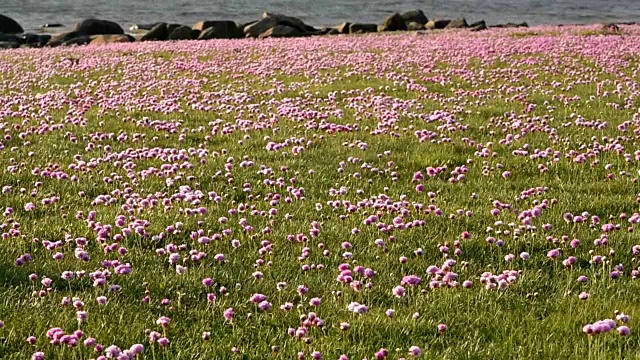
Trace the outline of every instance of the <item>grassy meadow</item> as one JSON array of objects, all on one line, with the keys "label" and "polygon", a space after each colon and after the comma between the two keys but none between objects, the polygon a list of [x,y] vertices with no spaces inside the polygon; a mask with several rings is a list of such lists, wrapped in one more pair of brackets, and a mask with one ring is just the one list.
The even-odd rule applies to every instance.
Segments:
[{"label": "grassy meadow", "polygon": [[6,51],[0,53],[0,200],[2,244],[0,248],[0,358],[5,359],[513,359],[634,359],[640,357],[639,255],[640,136],[640,27],[624,26],[618,35],[592,27],[548,27],[500,30],[287,39],[194,41]]}]

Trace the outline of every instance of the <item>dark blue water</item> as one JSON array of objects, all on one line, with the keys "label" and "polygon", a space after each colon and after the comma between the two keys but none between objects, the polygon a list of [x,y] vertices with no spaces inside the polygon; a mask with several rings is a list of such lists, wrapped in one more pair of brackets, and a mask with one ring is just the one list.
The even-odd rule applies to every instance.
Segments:
[{"label": "dark blue water", "polygon": [[442,17],[464,17],[469,21],[484,19],[490,24],[527,21],[531,25],[554,24],[593,23],[608,21],[640,21],[640,0],[431,0],[309,0],[303,1],[295,0],[142,0],[0,0],[0,12],[14,18],[28,30],[38,29],[42,24],[57,22],[70,26],[87,17],[95,17],[113,20],[128,28],[131,24],[163,21],[190,24],[206,19],[227,19],[243,22],[259,18],[263,11],[281,12],[299,17],[314,26],[339,24],[344,21],[356,21],[380,23],[388,13],[418,8],[422,9],[429,18]]}]

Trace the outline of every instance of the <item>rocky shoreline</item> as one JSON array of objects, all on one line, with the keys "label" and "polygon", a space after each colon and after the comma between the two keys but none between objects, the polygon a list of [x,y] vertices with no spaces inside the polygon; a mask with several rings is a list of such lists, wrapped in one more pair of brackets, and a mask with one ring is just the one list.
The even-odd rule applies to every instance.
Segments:
[{"label": "rocky shoreline", "polygon": [[[70,31],[57,34],[25,33],[22,27],[14,20],[0,13],[0,49],[27,47],[31,48],[94,44],[99,45],[113,43],[144,41],[195,40],[254,38],[278,38],[367,33],[399,31],[417,31],[421,33],[438,30],[459,29],[466,29],[470,31],[481,31],[491,28],[507,28],[528,27],[527,22],[488,25],[483,19],[469,24],[465,18],[451,19],[428,19],[422,10],[417,9],[400,13],[391,14],[379,24],[369,23],[345,22],[337,26],[317,28],[306,24],[296,17],[268,12],[264,12],[261,19],[242,24],[229,20],[203,20],[192,26],[187,25],[162,22],[132,26],[129,30],[136,34],[129,34],[116,22],[92,18],[81,21]],[[64,27],[64,25],[55,23],[42,25],[47,29]],[[614,24],[605,24],[607,28],[618,27]]]}]

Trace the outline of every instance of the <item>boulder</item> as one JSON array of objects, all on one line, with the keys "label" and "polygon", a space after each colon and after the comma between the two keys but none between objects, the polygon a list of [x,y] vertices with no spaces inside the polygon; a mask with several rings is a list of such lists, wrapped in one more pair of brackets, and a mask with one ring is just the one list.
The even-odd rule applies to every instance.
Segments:
[{"label": "boulder", "polygon": [[380,30],[383,31],[403,31],[407,30],[407,27],[405,21],[399,13],[394,13],[385,19]]},{"label": "boulder", "polygon": [[176,28],[168,35],[167,40],[189,40],[193,39],[193,35],[192,31],[193,29],[191,27],[183,25]]},{"label": "boulder", "polygon": [[85,35],[92,35],[115,34],[124,34],[124,31],[120,25],[114,22],[106,20],[96,19],[85,19],[76,25],[74,30]]},{"label": "boulder", "polygon": [[285,25],[277,25],[271,28],[270,28],[263,33],[259,35],[259,38],[266,38],[273,37],[271,38],[293,37],[299,37],[305,34],[303,31],[298,28]]},{"label": "boulder", "polygon": [[425,25],[426,29],[431,30],[438,30],[443,29],[447,27],[451,21],[452,20],[439,19],[435,19],[437,20],[432,20],[430,21]]},{"label": "boulder", "polygon": [[352,34],[357,34],[368,33],[377,32],[378,28],[378,25],[374,24],[366,24],[354,23],[356,24],[351,24],[349,28],[349,33]]},{"label": "boulder", "polygon": [[147,31],[152,29],[157,25],[162,23],[160,22],[155,22],[157,23],[141,24],[137,24],[130,27],[131,32],[132,31],[139,30],[147,30]]},{"label": "boulder", "polygon": [[94,37],[90,43],[92,45],[104,45],[114,43],[124,43],[136,41],[133,37],[129,35],[99,35]]},{"label": "boulder", "polygon": [[407,25],[411,23],[414,23],[422,25],[422,27],[427,24],[428,20],[422,10],[416,9],[417,10],[413,10],[402,13],[401,16]]},{"label": "boulder", "polygon": [[350,30],[351,23],[349,22],[345,22],[335,27],[336,31],[337,29],[340,34],[349,34]]},{"label": "boulder", "polygon": [[166,40],[169,34],[167,24],[165,23],[160,23],[154,26],[154,27],[141,37],[140,41],[161,41]]},{"label": "boulder", "polygon": [[446,29],[457,29],[466,28],[469,26],[464,18],[461,19],[456,19],[449,22],[445,28]]},{"label": "boulder", "polygon": [[479,31],[486,30],[487,28],[486,23],[484,20],[480,20],[469,25],[469,27],[471,30],[472,31]]},{"label": "boulder", "polygon": [[15,49],[20,47],[21,45],[20,43],[9,41],[0,41],[0,49]]},{"label": "boulder", "polygon": [[492,25],[489,27],[500,28],[510,28],[529,27],[527,22],[519,23],[512,23],[511,22],[504,24],[500,24]]},{"label": "boulder", "polygon": [[89,44],[92,40],[90,36],[86,35],[82,35],[82,36],[77,37],[63,42],[61,45],[65,46],[80,45],[85,45]]},{"label": "boulder", "polygon": [[202,21],[194,26],[193,29],[200,30],[201,32],[198,38],[202,40],[215,39],[230,39],[241,38],[243,37],[243,33],[238,27],[235,22],[231,21]]},{"label": "boulder", "polygon": [[264,18],[254,23],[249,25],[243,29],[243,31],[246,37],[251,37],[255,38],[269,29],[279,24],[277,20],[273,18]]},{"label": "boulder", "polygon": [[9,17],[4,15],[0,14],[0,33],[7,34],[17,34],[22,33],[25,31],[23,29],[16,21]]},{"label": "boulder", "polygon": [[333,28],[329,30],[326,34],[327,35],[335,35],[342,34],[337,28]]},{"label": "boulder", "polygon": [[71,32],[62,33],[54,36],[48,41],[47,46],[53,47],[62,45],[65,42],[82,36],[84,35],[76,31],[69,31]]},{"label": "boulder", "polygon": [[283,25],[287,25],[291,27],[296,27],[299,29],[304,31],[307,30],[307,25],[301,20],[295,17],[276,13],[264,12],[263,15],[263,19],[270,18],[275,19],[279,24]]},{"label": "boulder", "polygon": [[410,22],[406,24],[407,26],[407,30],[413,31],[426,29],[425,28],[424,24],[422,24],[414,22]]},{"label": "boulder", "polygon": [[167,36],[173,32],[176,29],[181,26],[183,25],[179,24],[168,24],[167,27]]},{"label": "boulder", "polygon": [[64,25],[60,23],[46,23],[42,25],[42,28],[57,28],[64,27]]}]

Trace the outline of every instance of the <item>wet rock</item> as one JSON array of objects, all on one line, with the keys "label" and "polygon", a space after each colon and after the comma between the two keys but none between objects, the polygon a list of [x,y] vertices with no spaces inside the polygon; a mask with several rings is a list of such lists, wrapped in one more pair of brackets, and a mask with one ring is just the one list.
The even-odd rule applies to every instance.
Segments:
[{"label": "wet rock", "polygon": [[168,24],[164,23],[158,23],[154,27],[141,37],[140,41],[161,41],[166,40],[169,35]]},{"label": "wet rock", "polygon": [[7,16],[0,14],[0,33],[7,34],[16,34],[23,33],[24,31],[22,27],[13,19]]},{"label": "wet rock", "polygon": [[77,26],[73,29],[81,34],[88,35],[119,34],[124,34],[124,31],[120,25],[114,22],[106,20],[96,19],[86,19],[75,25]]},{"label": "wet rock", "polygon": [[407,27],[405,21],[399,13],[394,13],[385,19],[380,30],[383,31],[403,31],[407,30]]},{"label": "wet rock", "polygon": [[64,27],[64,25],[60,23],[46,23],[42,25],[42,28],[57,28]]},{"label": "wet rock", "polygon": [[195,25],[194,25],[193,29],[201,31],[201,32],[198,38],[202,40],[215,39],[230,39],[241,38],[243,37],[243,33],[238,27],[235,22],[231,21],[202,21]]},{"label": "wet rock", "polygon": [[349,28],[349,33],[352,34],[357,34],[368,33],[377,32],[378,30],[378,25],[376,24],[366,24],[354,23],[356,24],[351,24]]}]

